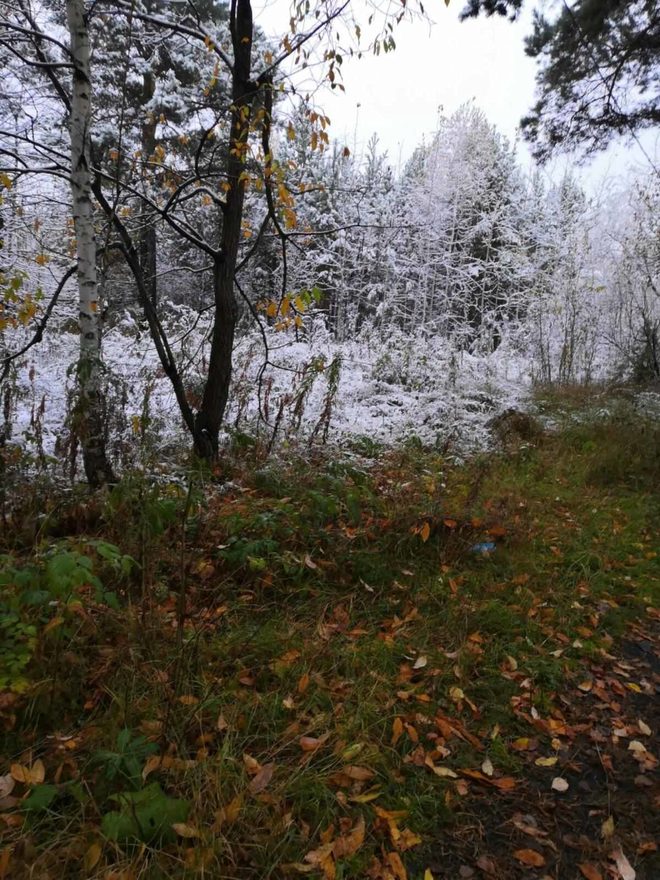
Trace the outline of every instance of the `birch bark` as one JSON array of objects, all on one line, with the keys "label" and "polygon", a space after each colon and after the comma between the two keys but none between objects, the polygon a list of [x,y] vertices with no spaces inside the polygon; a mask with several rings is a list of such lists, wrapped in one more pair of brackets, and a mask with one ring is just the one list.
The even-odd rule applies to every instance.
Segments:
[{"label": "birch bark", "polygon": [[96,256],[96,244],[90,163],[91,83],[90,72],[90,42],[83,0],[67,0],[67,16],[73,69],[70,122],[71,156],[71,186],[74,226],[77,246],[80,343],[78,367],[79,399],[79,428],[85,472],[90,485],[95,487],[115,480],[106,453],[106,408],[102,384],[101,337],[101,311],[99,307]]}]

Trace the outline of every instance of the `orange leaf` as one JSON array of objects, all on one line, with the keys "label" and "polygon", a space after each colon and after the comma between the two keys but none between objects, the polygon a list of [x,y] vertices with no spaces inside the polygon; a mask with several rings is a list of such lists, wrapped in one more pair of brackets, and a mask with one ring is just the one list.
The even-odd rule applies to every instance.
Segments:
[{"label": "orange leaf", "polygon": [[321,747],[329,737],[329,734],[324,734],[323,736],[318,738],[307,736],[300,737],[299,743],[303,751],[307,752],[311,752],[315,751]]},{"label": "orange leaf", "polygon": [[45,766],[39,758],[30,768],[19,764],[12,764],[10,768],[10,774],[17,782],[21,782],[27,785],[37,785],[43,783],[45,776]]},{"label": "orange leaf", "polygon": [[545,864],[545,858],[538,851],[531,849],[522,849],[514,851],[513,856],[522,863],[531,866],[540,867]]},{"label": "orange leaf", "polygon": [[392,732],[391,745],[394,746],[399,740],[403,733],[403,723],[401,718],[397,716],[393,722],[392,728]]},{"label": "orange leaf", "polygon": [[401,859],[398,853],[393,852],[387,854],[387,860],[396,880],[408,880],[408,875]]},{"label": "orange leaf", "polygon": [[421,538],[424,543],[428,541],[430,534],[431,530],[429,522],[424,522],[419,532]]},{"label": "orange leaf", "polygon": [[334,841],[333,848],[333,853],[336,858],[349,857],[356,853],[363,844],[365,836],[365,822],[362,815],[358,820],[355,826],[349,833],[338,838]]}]

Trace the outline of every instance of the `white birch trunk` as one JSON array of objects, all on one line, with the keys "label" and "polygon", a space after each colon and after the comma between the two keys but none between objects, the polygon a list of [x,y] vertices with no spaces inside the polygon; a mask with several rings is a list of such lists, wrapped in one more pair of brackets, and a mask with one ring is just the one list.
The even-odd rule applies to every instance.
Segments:
[{"label": "white birch trunk", "polygon": [[100,485],[112,478],[105,451],[104,412],[101,378],[101,316],[99,307],[96,256],[90,153],[91,93],[89,33],[84,13],[84,0],[67,0],[67,14],[72,60],[74,65],[70,120],[71,158],[71,186],[74,224],[77,246],[80,342],[78,373],[81,409],[81,439],[85,469],[88,480],[92,486]]}]

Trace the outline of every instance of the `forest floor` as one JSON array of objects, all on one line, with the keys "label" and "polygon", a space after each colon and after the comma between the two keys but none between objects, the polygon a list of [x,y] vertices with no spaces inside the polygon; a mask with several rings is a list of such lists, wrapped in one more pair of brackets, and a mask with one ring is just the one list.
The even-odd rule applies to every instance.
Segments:
[{"label": "forest floor", "polygon": [[321,878],[527,880],[651,880],[660,876],[657,768],[660,672],[659,547],[660,428],[619,398],[594,408],[585,394],[541,397],[536,404],[557,426],[525,443],[508,436],[505,447],[456,466],[416,444],[388,450],[364,439],[345,450],[297,451],[265,461],[253,445],[234,450],[219,473],[176,483],[129,475],[112,491],[92,496],[26,486],[0,537],[0,797],[0,880],[23,878]]}]

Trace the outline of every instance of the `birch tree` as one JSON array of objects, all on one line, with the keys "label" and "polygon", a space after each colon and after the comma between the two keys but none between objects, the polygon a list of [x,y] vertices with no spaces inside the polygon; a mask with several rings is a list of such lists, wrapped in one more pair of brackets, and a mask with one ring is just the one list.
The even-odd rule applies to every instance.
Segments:
[{"label": "birch tree", "polygon": [[99,486],[114,479],[105,448],[105,410],[102,383],[101,332],[101,312],[98,289],[90,149],[90,132],[92,89],[90,74],[90,45],[83,0],[67,0],[67,21],[70,38],[71,61],[73,65],[71,98],[70,129],[72,214],[76,239],[80,335],[80,352],[78,366],[80,428],[85,472],[91,486]]}]

